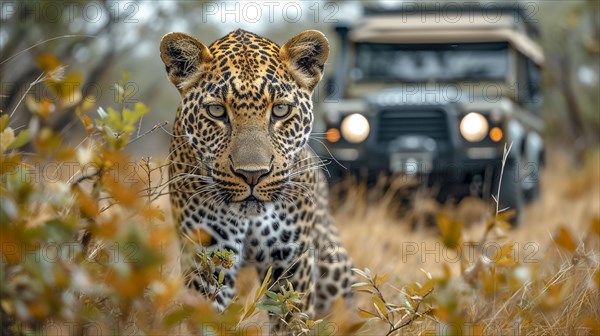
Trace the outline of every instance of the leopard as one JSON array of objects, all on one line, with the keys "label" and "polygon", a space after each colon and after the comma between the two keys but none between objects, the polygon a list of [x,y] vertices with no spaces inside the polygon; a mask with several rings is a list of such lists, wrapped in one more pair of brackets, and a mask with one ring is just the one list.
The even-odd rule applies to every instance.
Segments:
[{"label": "leopard", "polygon": [[254,33],[239,28],[207,46],[192,36],[179,32],[167,33],[160,42],[160,56],[165,66],[168,79],[177,89],[181,98],[173,126],[169,158],[169,188],[171,208],[181,244],[181,268],[186,287],[201,294],[213,293],[216,285],[209,280],[198,257],[202,253],[228,250],[235,256],[231,265],[216,267],[211,277],[221,275],[223,283],[214,296],[213,304],[221,311],[227,308],[236,297],[236,278],[240,270],[247,266],[254,267],[261,280],[271,271],[272,284],[280,288],[290,285],[302,295],[298,308],[309,316],[322,316],[330,312],[335,301],[351,301],[352,259],[344,247],[330,211],[325,161],[312,150],[310,141],[314,117],[312,95],[323,76],[325,64],[329,54],[329,42],[324,34],[315,30],[302,31],[281,45]]}]

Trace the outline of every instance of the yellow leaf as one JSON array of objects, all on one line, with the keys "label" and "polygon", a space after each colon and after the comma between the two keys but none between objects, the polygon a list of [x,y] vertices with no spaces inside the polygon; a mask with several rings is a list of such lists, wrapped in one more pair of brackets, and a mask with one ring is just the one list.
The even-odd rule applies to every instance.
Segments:
[{"label": "yellow leaf", "polygon": [[473,324],[471,335],[476,336],[483,336],[484,334],[485,329],[486,329],[484,325],[478,323],[474,325]]},{"label": "yellow leaf", "polygon": [[61,64],[60,60],[57,58],[52,54],[48,53],[44,53],[37,58],[36,62],[39,67],[46,72],[49,72],[58,68]]},{"label": "yellow leaf", "polygon": [[10,144],[15,140],[14,130],[10,127],[6,127],[0,134],[0,153],[4,152],[5,150],[9,148]]},{"label": "yellow leaf", "polygon": [[188,237],[196,244],[200,243],[199,244],[203,246],[207,246],[211,244],[213,239],[211,235],[206,231],[202,229],[198,229],[198,230],[192,232],[190,236]]},{"label": "yellow leaf", "polygon": [[576,248],[576,245],[574,239],[573,240],[571,233],[564,226],[560,226],[557,230],[557,232],[553,235],[553,239],[556,244],[562,248],[570,252],[574,252]]},{"label": "yellow leaf", "polygon": [[258,301],[264,294],[267,291],[269,283],[271,282],[272,267],[269,267],[261,285],[255,294],[255,301]]},{"label": "yellow leaf", "polygon": [[82,79],[81,78],[81,73],[75,72],[68,75],[58,83],[52,83],[54,87],[62,105],[68,108],[76,105],[80,103],[83,97],[80,88]]},{"label": "yellow leaf", "polygon": [[435,283],[436,282],[432,279],[428,279],[422,286],[420,289],[419,289],[417,294],[422,297],[426,296],[429,292],[433,290]]},{"label": "yellow leaf", "polygon": [[20,167],[27,169],[31,168],[26,166],[22,161],[22,153],[13,153],[5,155],[0,155],[0,175],[11,173]]},{"label": "yellow leaf", "polygon": [[0,243],[4,248],[0,250],[0,254],[5,261],[10,265],[12,265],[23,262],[22,258],[25,254],[22,254],[22,248],[27,248],[22,243],[18,243],[18,238],[14,235],[17,233],[7,230],[0,235]]},{"label": "yellow leaf", "polygon": [[[3,114],[5,115],[0,116],[0,132],[4,130],[8,125],[10,121],[9,115],[7,114]],[[0,109],[0,113],[4,112],[2,110],[2,109]]]},{"label": "yellow leaf", "polygon": [[600,335],[600,322],[597,317],[594,317],[590,316],[588,317],[584,317],[580,319],[580,324],[584,327],[588,329],[590,329],[590,335]]},{"label": "yellow leaf", "polygon": [[140,211],[141,216],[149,220],[156,219],[162,221],[166,220],[165,219],[164,213],[160,208],[151,206],[146,206]]},{"label": "yellow leaf", "polygon": [[382,299],[375,295],[373,295],[372,298],[374,305],[381,314],[387,319],[387,314],[388,316],[389,311],[385,305],[385,304]]},{"label": "yellow leaf", "polygon": [[591,222],[590,229],[590,233],[592,233],[598,236],[600,236],[600,217],[594,217]]},{"label": "yellow leaf", "polygon": [[511,227],[509,223],[511,219],[513,219],[517,214],[516,210],[514,209],[509,209],[507,210],[502,212],[498,214],[497,221],[499,222],[503,222],[504,224],[508,224],[509,229]]},{"label": "yellow leaf", "polygon": [[99,208],[97,202],[80,189],[77,185],[73,187],[73,191],[76,197],[76,201],[79,208],[83,215],[89,218],[93,218],[97,216],[99,212]]},{"label": "yellow leaf", "polygon": [[119,225],[118,220],[119,219],[114,217],[109,220],[106,220],[101,223],[100,224],[93,227],[93,233],[100,238],[107,238],[112,239],[114,238],[115,232],[117,232]]},{"label": "yellow leaf", "polygon": [[93,96],[87,96],[83,98],[79,106],[80,111],[84,112],[90,110],[95,106],[97,102],[95,97]]},{"label": "yellow leaf", "polygon": [[150,234],[147,240],[147,244],[151,247],[155,247],[159,249],[166,245],[170,243],[171,233],[170,229],[166,226],[157,226],[152,229]]},{"label": "yellow leaf", "polygon": [[499,260],[507,255],[512,252],[514,245],[514,243],[510,244],[506,244],[503,246],[498,250],[493,258],[494,262],[495,261]]},{"label": "yellow leaf", "polygon": [[515,264],[516,262],[512,253],[514,247],[514,243],[510,244],[506,244],[504,245],[497,251],[492,260],[496,265],[501,266],[511,266]]},{"label": "yellow leaf", "polygon": [[443,321],[448,321],[450,315],[446,308],[442,307],[434,307],[436,308],[432,308],[430,312],[430,315],[436,317],[438,320]]},{"label": "yellow leaf", "polygon": [[49,99],[45,97],[40,100],[41,101],[37,101],[32,97],[28,95],[25,99],[26,106],[31,112],[44,119],[48,118],[52,112],[54,112],[56,108],[53,102]]},{"label": "yellow leaf", "polygon": [[87,133],[89,134],[93,133],[94,129],[94,124],[91,118],[90,118],[86,115],[81,115],[80,118],[81,121],[84,126]]},{"label": "yellow leaf", "polygon": [[548,311],[561,308],[565,299],[567,298],[571,291],[572,285],[570,281],[566,281],[564,282],[554,283],[547,285],[545,295],[541,296],[540,307]]},{"label": "yellow leaf", "polygon": [[354,289],[356,290],[352,290],[356,293],[360,293],[373,294],[374,292],[374,290],[360,289]]},{"label": "yellow leaf", "polygon": [[485,294],[488,295],[494,295],[496,292],[498,284],[498,280],[495,266],[488,269],[480,272],[479,279]]},{"label": "yellow leaf", "polygon": [[374,281],[377,287],[381,286],[387,280],[388,276],[388,274],[386,273],[380,275],[376,275]]},{"label": "yellow leaf", "polygon": [[106,189],[114,199],[114,200],[123,205],[131,207],[135,205],[140,200],[137,195],[135,189],[131,185],[127,185],[119,181],[115,181],[115,177],[111,176],[111,174],[104,174],[102,177],[102,183]]},{"label": "yellow leaf", "polygon": [[450,267],[447,263],[444,263],[442,266],[444,275],[443,276],[445,280],[449,280],[452,276],[452,271]]},{"label": "yellow leaf", "polygon": [[498,260],[496,260],[496,265],[502,267],[507,267],[512,266],[516,264],[516,261],[512,255],[508,255]]},{"label": "yellow leaf", "polygon": [[447,215],[440,214],[437,219],[437,223],[441,234],[444,245],[449,248],[457,248],[460,244],[462,240],[462,222],[457,220],[451,220]]},{"label": "yellow leaf", "polygon": [[361,308],[359,308],[358,315],[359,317],[364,318],[368,318],[366,319],[373,318],[378,318],[378,315],[368,311]]},{"label": "yellow leaf", "polygon": [[41,320],[47,317],[50,312],[50,308],[49,308],[48,304],[40,300],[38,300],[29,304],[28,306],[29,314],[36,319]]},{"label": "yellow leaf", "polygon": [[155,303],[156,308],[161,309],[162,307],[166,307],[169,303],[173,302],[176,297],[178,292],[183,286],[181,278],[177,277],[172,277],[162,281],[157,281],[153,282],[151,287],[157,295]]}]

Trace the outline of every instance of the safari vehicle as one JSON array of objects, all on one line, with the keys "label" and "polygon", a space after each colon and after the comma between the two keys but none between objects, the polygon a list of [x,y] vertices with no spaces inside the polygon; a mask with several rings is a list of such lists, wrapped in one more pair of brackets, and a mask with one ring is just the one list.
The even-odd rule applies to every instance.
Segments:
[{"label": "safari vehicle", "polygon": [[339,41],[335,73],[327,83],[329,99],[323,107],[325,139],[328,150],[342,165],[328,165],[334,178],[347,173],[366,173],[370,177],[383,173],[402,173],[420,177],[430,185],[436,183],[442,199],[455,198],[476,194],[487,198],[496,194],[504,148],[512,144],[504,170],[500,198],[500,208],[510,207],[520,214],[525,201],[536,199],[539,193],[539,170],[544,161],[544,142],[542,136],[540,69],[544,61],[544,56],[539,46],[531,39],[539,33],[525,10],[519,7],[447,6],[436,7],[408,7],[395,10],[366,9],[364,17],[353,25],[337,25]]}]

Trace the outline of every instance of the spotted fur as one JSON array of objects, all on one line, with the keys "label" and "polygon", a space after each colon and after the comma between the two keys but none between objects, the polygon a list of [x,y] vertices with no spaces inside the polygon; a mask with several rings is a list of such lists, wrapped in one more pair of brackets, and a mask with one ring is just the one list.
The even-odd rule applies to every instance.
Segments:
[{"label": "spotted fur", "polygon": [[[328,210],[326,183],[321,170],[322,163],[311,151],[307,144],[313,119],[311,95],[322,74],[329,50],[327,39],[319,31],[306,31],[294,37],[281,47],[267,39],[243,30],[236,30],[207,47],[192,37],[181,33],[168,33],[161,41],[161,57],[166,66],[168,76],[183,97],[175,120],[171,150],[170,178],[171,202],[184,247],[182,267],[188,287],[205,293],[208,284],[198,271],[196,251],[229,249],[236,254],[234,265],[225,271],[225,286],[216,297],[216,305],[223,310],[234,296],[236,272],[245,265],[255,266],[261,278],[273,266],[273,279],[290,281],[296,290],[304,293],[302,309],[310,314],[327,313],[334,298],[350,295],[351,260],[342,246]],[[275,114],[274,110],[290,112],[283,116]],[[200,237],[193,245],[190,238]]]}]

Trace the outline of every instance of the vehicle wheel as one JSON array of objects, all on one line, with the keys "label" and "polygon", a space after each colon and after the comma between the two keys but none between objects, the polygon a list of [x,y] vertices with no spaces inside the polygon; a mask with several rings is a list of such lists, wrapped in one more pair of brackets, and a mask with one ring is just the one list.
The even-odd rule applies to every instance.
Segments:
[{"label": "vehicle wheel", "polygon": [[[518,226],[522,221],[524,206],[524,200],[519,171],[519,163],[517,159],[511,159],[509,158],[506,163],[503,173],[499,199],[499,209],[503,209],[507,208],[516,212],[515,216],[510,219],[510,223],[514,226]],[[501,172],[499,167],[494,175],[493,192],[495,198],[498,194],[498,183],[500,178]]]},{"label": "vehicle wheel", "polygon": [[530,188],[524,189],[523,193],[524,195],[524,200],[528,203],[537,201],[540,197],[540,182],[536,181]]}]

